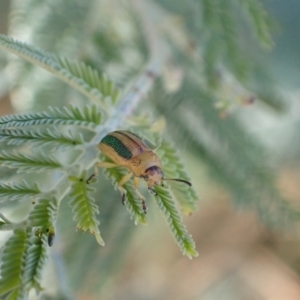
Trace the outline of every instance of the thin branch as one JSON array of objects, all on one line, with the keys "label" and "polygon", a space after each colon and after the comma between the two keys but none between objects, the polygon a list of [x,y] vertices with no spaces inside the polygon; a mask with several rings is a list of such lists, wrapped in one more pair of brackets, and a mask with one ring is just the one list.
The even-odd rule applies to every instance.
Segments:
[{"label": "thin branch", "polygon": [[[151,89],[155,81],[160,75],[165,64],[170,54],[169,49],[165,41],[158,32],[158,26],[161,22],[161,20],[157,20],[157,11],[154,5],[150,5],[148,2],[140,0],[132,0],[131,2],[134,9],[136,10],[140,17],[144,28],[145,35],[150,52],[150,59],[143,71],[133,84],[128,93],[123,96],[120,100],[120,103],[112,113],[109,121],[105,126],[108,132],[115,130],[124,122],[127,117],[131,115],[139,103],[143,100],[145,96]],[[104,136],[98,135],[99,140]]]}]

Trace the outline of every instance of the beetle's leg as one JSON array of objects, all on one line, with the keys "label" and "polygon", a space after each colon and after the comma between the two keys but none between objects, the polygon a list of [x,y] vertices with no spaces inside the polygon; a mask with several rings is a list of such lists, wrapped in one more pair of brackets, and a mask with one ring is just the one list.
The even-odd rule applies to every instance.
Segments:
[{"label": "beetle's leg", "polygon": [[139,177],[135,177],[134,180],[134,187],[137,194],[140,199],[141,199],[142,203],[142,207],[145,214],[146,214],[147,209],[144,196],[140,193],[138,189],[139,181]]},{"label": "beetle's leg", "polygon": [[156,197],[158,193],[156,191],[153,187],[148,187],[149,190],[154,193],[154,194]]},{"label": "beetle's leg", "polygon": [[101,167],[104,168],[110,168],[117,167],[117,165],[113,163],[105,162],[99,162],[95,164],[94,169],[94,173],[90,175],[86,182],[87,182],[88,185],[94,177],[98,176],[99,170],[97,169]]},{"label": "beetle's leg", "polygon": [[99,167],[106,168],[110,168],[117,167],[118,165],[114,163],[106,162],[99,162],[95,165],[95,169],[96,168],[98,169]]},{"label": "beetle's leg", "polygon": [[119,181],[118,186],[118,188],[122,195],[122,202],[123,206],[125,202],[125,198],[127,193],[126,189],[125,189],[121,186],[123,185],[128,181],[129,181],[133,174],[131,171],[130,173],[129,173],[122,177],[123,178]]},{"label": "beetle's leg", "polygon": [[137,191],[139,184],[139,177],[135,177],[133,181],[134,185],[134,187]]}]

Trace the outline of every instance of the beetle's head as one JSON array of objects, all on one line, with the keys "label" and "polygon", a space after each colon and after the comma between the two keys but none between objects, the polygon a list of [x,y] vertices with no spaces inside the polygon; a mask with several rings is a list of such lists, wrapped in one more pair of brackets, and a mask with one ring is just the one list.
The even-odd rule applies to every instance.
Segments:
[{"label": "beetle's head", "polygon": [[160,167],[156,166],[153,166],[147,169],[142,177],[148,182],[148,187],[150,190],[153,186],[158,185],[162,185],[163,187],[163,181],[168,180],[182,182],[190,186],[192,185],[189,181],[181,179],[173,178],[164,178],[164,174]]},{"label": "beetle's head", "polygon": [[148,188],[151,188],[156,185],[162,184],[164,174],[160,168],[161,167],[155,166],[153,166],[147,169],[142,177],[148,182]]}]

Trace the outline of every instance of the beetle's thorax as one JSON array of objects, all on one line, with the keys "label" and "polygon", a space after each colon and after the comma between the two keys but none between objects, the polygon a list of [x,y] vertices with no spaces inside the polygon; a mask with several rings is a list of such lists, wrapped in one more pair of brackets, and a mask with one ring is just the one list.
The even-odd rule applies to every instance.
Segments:
[{"label": "beetle's thorax", "polygon": [[144,177],[144,175],[147,175],[146,170],[153,167],[157,167],[161,169],[161,162],[158,156],[152,151],[145,151],[130,160],[130,164],[128,164],[128,169],[129,167],[136,177]]},{"label": "beetle's thorax", "polygon": [[143,176],[140,177],[143,177],[148,183],[148,188],[150,188],[156,185],[158,185],[162,183],[162,180],[164,176],[164,174],[160,167],[156,166],[153,166],[145,170],[145,172]]}]

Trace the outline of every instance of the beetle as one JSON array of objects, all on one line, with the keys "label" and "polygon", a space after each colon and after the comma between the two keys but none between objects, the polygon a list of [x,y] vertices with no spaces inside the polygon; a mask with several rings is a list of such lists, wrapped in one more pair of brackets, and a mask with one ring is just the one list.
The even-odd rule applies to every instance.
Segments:
[{"label": "beetle", "polygon": [[144,213],[146,213],[147,207],[146,209],[145,198],[140,193],[137,188],[138,188],[140,178],[143,178],[148,184],[148,189],[157,194],[153,187],[157,185],[163,185],[164,180],[170,180],[182,182],[190,186],[192,186],[190,182],[186,180],[174,178],[165,178],[162,169],[162,164],[160,159],[150,148],[146,146],[142,139],[134,133],[128,131],[118,130],[119,131],[114,131],[108,134],[102,139],[98,145],[100,152],[114,162],[98,162],[95,166],[95,173],[90,176],[87,180],[88,184],[94,176],[98,175],[98,167],[107,168],[120,167],[118,166],[125,167],[131,171],[123,177],[118,183],[118,188],[122,195],[122,203],[124,204],[126,195],[126,191],[123,186],[134,174],[134,187],[137,194],[141,200]]}]

